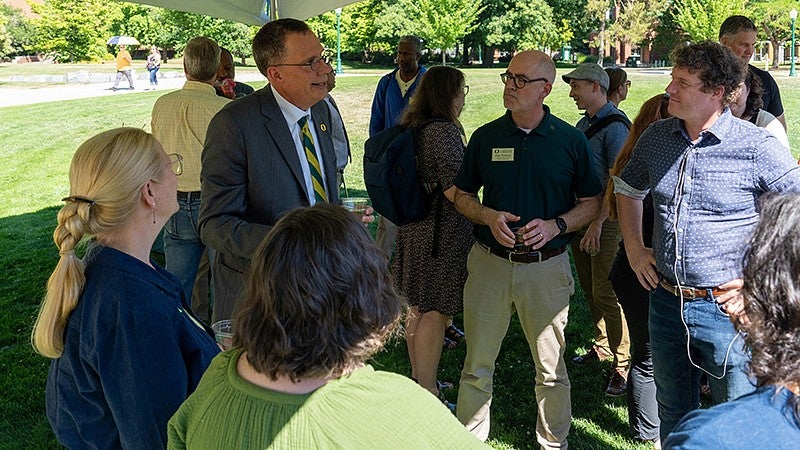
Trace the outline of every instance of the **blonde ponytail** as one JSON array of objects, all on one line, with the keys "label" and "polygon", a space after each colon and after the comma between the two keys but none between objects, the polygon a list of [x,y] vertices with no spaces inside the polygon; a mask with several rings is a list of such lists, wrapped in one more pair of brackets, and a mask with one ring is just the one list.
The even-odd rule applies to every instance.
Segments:
[{"label": "blonde ponytail", "polygon": [[69,317],[78,305],[78,301],[85,285],[84,267],[74,250],[85,236],[95,236],[101,233],[110,233],[131,216],[140,198],[139,188],[150,179],[156,179],[163,165],[160,146],[152,136],[140,129],[130,128],[120,128],[101,133],[91,138],[80,146],[73,157],[70,169],[70,185],[73,196],[62,199],[68,203],[58,212],[58,224],[52,237],[59,250],[60,258],[48,281],[46,293],[33,329],[31,341],[35,351],[46,357],[57,358],[61,356],[64,348],[64,336]]}]

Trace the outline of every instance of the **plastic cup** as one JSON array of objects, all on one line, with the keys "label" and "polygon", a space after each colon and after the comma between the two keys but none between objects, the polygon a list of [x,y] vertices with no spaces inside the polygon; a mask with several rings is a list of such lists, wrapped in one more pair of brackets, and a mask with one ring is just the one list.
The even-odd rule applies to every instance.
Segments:
[{"label": "plastic cup", "polygon": [[233,345],[233,325],[231,320],[222,320],[212,324],[212,329],[214,332],[216,341],[223,350],[229,350]]},{"label": "plastic cup", "polygon": [[365,214],[366,210],[369,205],[369,198],[361,197],[349,197],[341,199],[343,207],[354,214],[358,216],[359,218]]}]

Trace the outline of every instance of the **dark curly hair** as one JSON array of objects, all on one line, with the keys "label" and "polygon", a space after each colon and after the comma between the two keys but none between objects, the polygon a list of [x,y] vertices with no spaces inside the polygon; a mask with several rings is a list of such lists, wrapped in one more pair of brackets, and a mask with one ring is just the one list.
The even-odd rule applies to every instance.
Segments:
[{"label": "dark curly hair", "polygon": [[742,117],[751,117],[757,114],[763,107],[763,89],[761,81],[759,77],[754,76],[752,71],[748,70],[744,83],[749,89],[749,91],[744,112]]},{"label": "dark curly hair", "polygon": [[[742,290],[745,312],[750,321],[749,326],[738,326],[747,333],[746,341],[752,352],[750,368],[758,386],[771,385],[781,385],[788,382],[800,382],[800,294],[800,239],[800,193],[770,195],[761,201],[760,220],[750,240],[750,245],[744,257],[744,285]],[[800,425],[800,396],[794,396],[790,405],[796,422]]]},{"label": "dark curly hair", "polygon": [[745,64],[726,47],[716,42],[706,41],[675,48],[670,55],[674,67],[685,69],[698,76],[703,84],[702,91],[707,93],[719,87],[724,87],[723,106],[729,105],[734,93],[744,79],[747,69]]},{"label": "dark curly hair", "polygon": [[247,352],[247,359],[254,369],[274,380],[281,376],[287,376],[293,381],[318,377],[338,377],[382,348],[384,342],[397,328],[405,302],[395,289],[386,258],[357,217],[339,206],[327,203],[293,210],[280,219],[261,244],[253,257],[241,309],[234,315],[234,345]]}]

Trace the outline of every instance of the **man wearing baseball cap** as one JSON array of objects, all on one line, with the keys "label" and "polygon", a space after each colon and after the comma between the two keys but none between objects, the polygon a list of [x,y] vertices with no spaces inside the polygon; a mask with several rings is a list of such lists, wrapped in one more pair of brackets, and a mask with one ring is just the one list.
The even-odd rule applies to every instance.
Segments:
[{"label": "man wearing baseball cap", "polygon": [[[605,392],[610,396],[618,396],[626,393],[630,343],[624,316],[608,277],[621,238],[618,222],[608,220],[608,207],[604,198],[600,215],[586,227],[577,231],[576,237],[571,243],[574,261],[580,284],[585,294],[594,325],[595,343],[585,354],[571,359],[576,364],[586,364],[613,358],[614,368]],[[586,112],[575,126],[584,132],[590,143],[596,170],[604,187],[607,182],[609,171],[628,136],[630,123],[626,116],[607,100],[609,77],[603,68],[593,63],[584,63],[561,78],[570,85],[570,94],[579,109]]]}]

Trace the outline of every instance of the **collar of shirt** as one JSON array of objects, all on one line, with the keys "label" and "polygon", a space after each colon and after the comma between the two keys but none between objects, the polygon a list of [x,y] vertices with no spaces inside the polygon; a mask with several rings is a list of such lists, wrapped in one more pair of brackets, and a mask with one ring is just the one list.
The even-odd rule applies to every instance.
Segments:
[{"label": "collar of shirt", "polygon": [[[731,113],[729,108],[726,106],[719,118],[707,129],[700,133],[700,140],[693,146],[700,147],[722,143],[724,136],[729,136],[733,120],[737,120]],[[686,130],[683,120],[680,119],[673,122],[673,133],[679,133],[690,143],[692,142]]]},{"label": "collar of shirt", "polygon": [[590,117],[588,113],[584,112],[584,116],[586,117],[590,124],[592,124],[597,121],[609,115],[614,114],[620,114],[621,112],[609,101],[602,107],[597,112],[594,116]]},{"label": "collar of shirt", "polygon": [[278,105],[286,121],[294,142],[296,151],[300,162],[300,167],[303,173],[306,189],[311,206],[315,203],[313,192],[313,186],[308,163],[300,136],[301,132],[301,128],[297,122],[302,117],[307,116],[309,129],[311,134],[317,159],[320,163],[320,169],[323,180],[324,187],[330,199],[331,193],[326,181],[324,165],[318,138],[310,110],[303,110],[294,105],[284,98],[274,89],[270,86],[275,97]]},{"label": "collar of shirt", "polygon": [[[531,130],[531,133],[536,133],[542,136],[549,136],[553,128],[551,126],[551,116],[549,107],[547,105],[543,105],[544,115],[539,125],[535,129]],[[517,132],[523,133],[525,132],[515,124],[513,120],[511,111],[506,110],[505,118],[504,131],[507,136],[509,136]]]},{"label": "collar of shirt", "polygon": [[271,89],[276,99],[276,101],[287,123],[291,127],[296,124],[301,117],[308,116],[310,122],[311,118],[310,110],[302,110],[281,96],[279,92],[270,86]]},{"label": "collar of shirt", "polygon": [[182,89],[189,90],[201,91],[205,91],[205,92],[216,96],[216,91],[212,85],[203,82],[197,81],[187,80],[184,85]]}]

